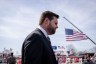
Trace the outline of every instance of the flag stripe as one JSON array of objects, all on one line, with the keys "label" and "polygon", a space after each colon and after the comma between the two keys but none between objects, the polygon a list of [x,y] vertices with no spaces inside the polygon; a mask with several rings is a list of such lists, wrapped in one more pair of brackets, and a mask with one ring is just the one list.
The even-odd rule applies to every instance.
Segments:
[{"label": "flag stripe", "polygon": [[72,29],[65,29],[66,35],[66,41],[75,41],[86,40],[87,39],[86,35],[82,33]]}]

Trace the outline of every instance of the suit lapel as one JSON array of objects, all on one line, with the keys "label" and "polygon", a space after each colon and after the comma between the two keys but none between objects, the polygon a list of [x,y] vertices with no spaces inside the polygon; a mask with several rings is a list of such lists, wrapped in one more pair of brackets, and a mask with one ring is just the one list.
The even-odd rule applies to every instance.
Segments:
[{"label": "suit lapel", "polygon": [[53,50],[51,46],[51,41],[49,41],[41,30],[37,28],[36,30],[40,32],[38,33],[41,33],[42,37],[45,42],[44,43],[51,51],[53,54]]},{"label": "suit lapel", "polygon": [[42,35],[43,39],[45,39],[50,45],[51,43],[51,41],[49,41],[41,30],[37,28],[36,30]]}]

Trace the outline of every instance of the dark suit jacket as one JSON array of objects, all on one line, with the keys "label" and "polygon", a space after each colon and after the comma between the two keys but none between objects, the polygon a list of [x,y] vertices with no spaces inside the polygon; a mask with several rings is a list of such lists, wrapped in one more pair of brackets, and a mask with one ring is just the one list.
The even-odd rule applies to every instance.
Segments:
[{"label": "dark suit jacket", "polygon": [[48,40],[40,29],[36,29],[36,30],[32,32],[32,33],[28,35],[23,44],[22,49],[22,64],[58,64],[55,57],[53,50],[51,46],[50,41],[48,41]]}]

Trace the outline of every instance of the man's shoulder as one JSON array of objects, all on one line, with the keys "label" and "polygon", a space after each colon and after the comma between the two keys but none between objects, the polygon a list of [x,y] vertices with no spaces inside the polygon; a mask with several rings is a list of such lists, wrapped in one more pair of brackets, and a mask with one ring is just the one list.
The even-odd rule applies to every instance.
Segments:
[{"label": "man's shoulder", "polygon": [[26,38],[25,41],[28,40],[38,37],[41,37],[42,35],[42,31],[41,33],[40,29],[36,29],[30,33]]},{"label": "man's shoulder", "polygon": [[9,58],[8,56],[8,60],[15,59],[15,57],[14,56],[10,56]]},{"label": "man's shoulder", "polygon": [[11,56],[10,56],[7,58],[11,58]]},{"label": "man's shoulder", "polygon": [[31,36],[29,37],[33,36],[41,36],[42,35],[42,31],[41,30],[37,28],[38,29],[36,29],[33,31],[27,36]]}]

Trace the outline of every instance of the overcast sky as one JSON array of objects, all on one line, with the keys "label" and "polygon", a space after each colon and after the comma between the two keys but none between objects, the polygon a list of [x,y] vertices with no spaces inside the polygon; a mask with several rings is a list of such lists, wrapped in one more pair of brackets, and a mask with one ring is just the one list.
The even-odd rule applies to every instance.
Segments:
[{"label": "overcast sky", "polygon": [[58,24],[59,29],[58,27],[56,34],[50,36],[52,43],[52,45],[60,45],[65,47],[70,44],[74,45],[78,51],[79,51],[91,48],[95,46],[90,40],[79,41],[73,42],[67,42],[65,39],[65,28],[70,28],[78,30],[75,28],[64,19],[63,17],[65,17],[69,20],[81,30],[87,35],[95,42],[96,42],[96,0],[0,0],[0,51],[3,51],[5,47],[7,49],[13,48],[13,51],[17,52],[17,50],[19,55],[21,52],[21,47],[23,42],[27,35],[35,29],[38,25],[39,18],[42,12],[48,10],[58,14],[60,16]]}]

